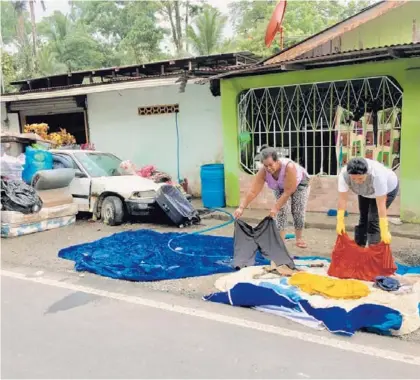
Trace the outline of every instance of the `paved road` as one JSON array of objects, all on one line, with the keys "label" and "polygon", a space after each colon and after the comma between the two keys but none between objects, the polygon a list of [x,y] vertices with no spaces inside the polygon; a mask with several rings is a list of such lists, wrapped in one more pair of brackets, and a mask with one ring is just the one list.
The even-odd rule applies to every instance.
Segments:
[{"label": "paved road", "polygon": [[121,293],[108,292],[105,285],[85,286],[68,279],[57,280],[46,275],[34,277],[2,271],[1,306],[2,358],[2,378],[240,378],[419,378],[420,362],[417,345],[381,338],[376,339],[363,334],[355,340],[332,338],[290,329],[284,320],[276,317],[277,326],[265,324],[267,316],[253,311],[252,318],[239,309],[205,303],[203,310],[195,308],[196,300],[183,299],[182,303],[168,302],[167,295],[149,292],[140,296]]}]

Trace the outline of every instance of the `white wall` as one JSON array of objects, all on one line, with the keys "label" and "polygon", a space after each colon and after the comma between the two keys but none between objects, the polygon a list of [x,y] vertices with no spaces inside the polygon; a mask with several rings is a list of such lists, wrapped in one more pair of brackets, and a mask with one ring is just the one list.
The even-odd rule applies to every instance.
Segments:
[{"label": "white wall", "polygon": [[[5,102],[1,102],[1,129],[3,130],[7,130],[11,132],[15,132],[18,133],[20,132],[19,123],[19,117],[18,113],[11,113],[7,114],[6,108],[6,104]],[[5,119],[6,121],[8,117],[9,121],[9,123],[8,127],[5,123]]]},{"label": "white wall", "polygon": [[159,169],[168,173],[176,180],[177,174],[175,114],[138,116],[138,107],[179,103],[180,109],[178,117],[180,140],[180,172],[181,178],[187,178],[189,182],[192,192],[196,195],[200,193],[200,165],[223,160],[223,145],[220,97],[213,97],[207,85],[188,84],[184,93],[179,93],[179,86],[177,85],[88,94],[88,114],[91,142],[95,144],[97,150],[112,152],[122,159],[131,159],[138,167],[153,164]]}]

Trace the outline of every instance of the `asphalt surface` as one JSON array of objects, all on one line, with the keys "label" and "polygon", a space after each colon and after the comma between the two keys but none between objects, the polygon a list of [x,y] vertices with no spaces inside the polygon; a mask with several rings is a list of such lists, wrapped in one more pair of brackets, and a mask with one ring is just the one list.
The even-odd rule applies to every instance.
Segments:
[{"label": "asphalt surface", "polygon": [[[51,379],[56,378],[216,378],[379,378],[417,378],[420,370],[420,357],[417,357],[417,365],[407,364],[404,360],[412,355],[414,347],[398,348],[398,361],[390,354],[378,357],[341,349],[339,339],[336,344],[325,343],[320,336],[320,344],[273,333],[240,326],[209,318],[171,311],[169,302],[161,308],[138,305],[129,298],[119,300],[109,297],[78,291],[62,282],[60,286],[33,282],[31,278],[13,278],[6,274],[2,278],[2,318],[1,322],[2,338],[2,378],[14,379],[33,378]],[[194,300],[189,300],[185,307],[189,308]],[[161,301],[158,296],[153,302]]]},{"label": "asphalt surface", "polygon": [[[282,318],[250,310],[203,302],[200,297],[215,290],[214,283],[219,275],[149,283],[125,282],[74,271],[72,262],[57,258],[58,249],[98,239],[116,232],[141,228],[152,228],[164,231],[174,230],[168,227],[143,224],[125,225],[117,228],[79,220],[74,226],[1,241],[2,279],[2,352],[2,378],[420,378],[420,330],[401,339],[359,333],[351,338],[341,338],[326,332],[315,331]],[[292,254],[329,256],[335,241],[335,231],[308,229],[305,233],[309,248],[305,250],[296,248],[291,240],[287,244]],[[392,248],[397,260],[408,263],[407,255],[420,251],[420,241],[394,237]],[[220,235],[233,236],[232,227],[211,232]],[[215,226],[221,221],[204,220],[205,225],[196,228]]]}]

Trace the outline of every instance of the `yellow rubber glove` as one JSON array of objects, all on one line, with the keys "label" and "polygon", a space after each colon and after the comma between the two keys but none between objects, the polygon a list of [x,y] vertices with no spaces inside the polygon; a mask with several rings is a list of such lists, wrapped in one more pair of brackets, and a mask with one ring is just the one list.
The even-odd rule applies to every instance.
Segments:
[{"label": "yellow rubber glove", "polygon": [[391,235],[389,231],[388,222],[387,218],[385,217],[379,219],[380,233],[381,237],[381,241],[385,243],[386,244],[390,244],[391,242]]},{"label": "yellow rubber glove", "polygon": [[344,222],[345,214],[345,210],[338,210],[337,215],[337,221],[336,230],[338,235],[342,235],[345,231],[345,220]]}]

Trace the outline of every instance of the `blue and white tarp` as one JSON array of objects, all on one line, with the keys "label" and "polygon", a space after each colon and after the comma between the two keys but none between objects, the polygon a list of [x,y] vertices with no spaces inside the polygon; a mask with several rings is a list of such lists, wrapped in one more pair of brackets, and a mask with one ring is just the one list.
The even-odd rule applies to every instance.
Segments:
[{"label": "blue and white tarp", "polygon": [[[317,329],[326,329],[333,333],[351,336],[357,331],[364,330],[389,335],[402,335],[410,333],[420,328],[420,283],[414,275],[420,274],[420,268],[410,268],[411,275],[399,276],[412,285],[405,286],[403,292],[386,292],[373,286],[373,283],[366,282],[370,289],[370,295],[356,300],[341,300],[331,299],[318,295],[310,295],[289,284],[287,277],[271,278],[264,278],[262,267],[249,267],[235,273],[217,279],[215,286],[222,291],[203,297],[208,301],[252,308],[285,317],[301,324]],[[310,258],[298,258],[295,262],[302,270],[322,275],[327,275],[329,260],[317,257]],[[309,268],[308,264],[322,262],[326,265],[322,268]]]}]

